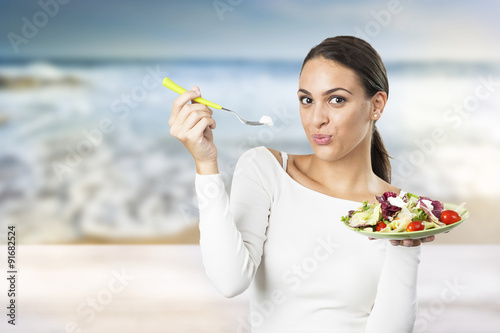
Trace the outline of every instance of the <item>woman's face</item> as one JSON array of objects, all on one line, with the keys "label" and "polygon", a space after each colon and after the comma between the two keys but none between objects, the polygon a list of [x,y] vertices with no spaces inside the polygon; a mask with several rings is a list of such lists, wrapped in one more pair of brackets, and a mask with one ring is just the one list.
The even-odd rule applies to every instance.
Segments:
[{"label": "woman's face", "polygon": [[[363,146],[363,142],[369,148],[371,132],[371,122],[374,118],[375,111],[372,102],[373,98],[367,97],[356,73],[350,69],[332,61],[319,57],[310,60],[305,64],[300,75],[298,95],[300,106],[301,121],[308,139],[317,157],[327,161],[336,161]],[[376,117],[380,117],[380,111]]]}]

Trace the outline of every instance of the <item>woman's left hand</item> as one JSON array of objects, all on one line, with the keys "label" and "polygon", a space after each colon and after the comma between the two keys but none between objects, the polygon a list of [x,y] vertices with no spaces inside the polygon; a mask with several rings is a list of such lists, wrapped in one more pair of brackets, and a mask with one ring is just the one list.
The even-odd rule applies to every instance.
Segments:
[{"label": "woman's left hand", "polygon": [[[419,239],[414,239],[394,240],[390,240],[390,242],[393,246],[397,246],[399,245],[403,246],[410,247],[420,246],[422,243],[426,243],[431,242],[435,240],[435,235],[434,237],[433,235],[428,237]],[[370,240],[374,240],[376,238],[369,238]]]}]

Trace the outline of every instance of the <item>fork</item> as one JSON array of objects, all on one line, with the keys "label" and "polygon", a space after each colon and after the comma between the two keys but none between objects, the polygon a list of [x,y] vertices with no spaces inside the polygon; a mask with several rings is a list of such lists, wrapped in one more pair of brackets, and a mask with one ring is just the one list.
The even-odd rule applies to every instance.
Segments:
[{"label": "fork", "polygon": [[[222,110],[233,113],[241,122],[247,125],[253,126],[269,124],[270,119],[268,120],[269,117],[262,117],[260,121],[249,121],[244,119],[235,112],[226,108],[222,107],[222,106],[212,102],[200,97],[194,99],[194,101],[219,110]],[[181,87],[167,77],[163,78],[163,85],[166,87],[179,94],[186,92],[187,90]]]}]

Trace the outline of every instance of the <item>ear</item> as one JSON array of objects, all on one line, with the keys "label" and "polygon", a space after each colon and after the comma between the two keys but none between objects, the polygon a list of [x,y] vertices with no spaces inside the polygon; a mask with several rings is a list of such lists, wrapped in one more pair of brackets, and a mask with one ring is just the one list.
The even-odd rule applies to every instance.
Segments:
[{"label": "ear", "polygon": [[372,104],[370,116],[371,120],[379,120],[384,110],[387,100],[387,93],[383,91],[378,91],[371,99],[371,104]]}]

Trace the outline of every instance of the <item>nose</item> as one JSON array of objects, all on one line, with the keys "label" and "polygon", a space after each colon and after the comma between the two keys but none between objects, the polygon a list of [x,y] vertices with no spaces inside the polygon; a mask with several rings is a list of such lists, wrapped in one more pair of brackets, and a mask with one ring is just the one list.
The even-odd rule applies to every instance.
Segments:
[{"label": "nose", "polygon": [[315,127],[320,128],[325,125],[328,124],[329,120],[328,115],[328,110],[325,109],[325,106],[321,105],[316,105],[313,111],[312,122]]}]

